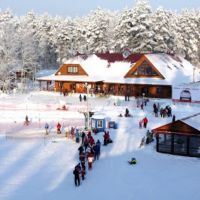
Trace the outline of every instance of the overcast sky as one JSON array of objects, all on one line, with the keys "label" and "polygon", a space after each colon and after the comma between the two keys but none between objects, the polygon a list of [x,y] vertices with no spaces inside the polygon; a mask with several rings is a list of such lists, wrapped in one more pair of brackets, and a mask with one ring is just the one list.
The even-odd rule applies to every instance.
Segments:
[{"label": "overcast sky", "polygon": [[[58,15],[71,16],[71,17],[87,15],[90,11],[98,7],[105,8],[111,10],[121,10],[126,7],[133,7],[135,0],[0,0],[0,6],[1,10],[5,10],[6,8],[10,8],[15,14],[19,15],[23,15],[32,10],[40,14],[47,12],[52,15]],[[183,8],[187,8],[191,9],[200,7],[200,0],[150,0],[150,4],[154,9],[161,6],[167,9],[178,10]]]}]

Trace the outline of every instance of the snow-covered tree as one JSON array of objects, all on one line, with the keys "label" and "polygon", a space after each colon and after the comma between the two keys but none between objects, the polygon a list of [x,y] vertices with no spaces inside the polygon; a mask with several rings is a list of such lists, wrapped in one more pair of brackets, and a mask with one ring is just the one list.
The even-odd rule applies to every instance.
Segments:
[{"label": "snow-covered tree", "polygon": [[136,52],[151,52],[152,50],[152,44],[154,44],[153,38],[152,21],[152,12],[150,7],[147,1],[137,1],[135,6],[134,8],[129,10],[125,10],[122,14],[119,20],[119,23],[115,30],[116,47],[116,51],[121,51],[126,47],[128,47],[131,51]]},{"label": "snow-covered tree", "polygon": [[169,11],[159,8],[154,11],[151,8],[148,1],[140,0],[136,0],[136,4],[130,9],[126,9],[119,12],[112,12],[98,8],[90,13],[86,16],[72,19],[57,16],[55,17],[49,16],[48,14],[38,15],[33,12],[29,12],[23,17],[14,16],[10,10],[0,11],[0,18],[0,88],[9,89],[9,85],[14,84],[16,72],[22,70],[22,78],[27,72],[33,80],[37,70],[55,67],[56,68],[61,64],[64,58],[68,58],[77,54],[77,52],[85,54],[110,51],[121,52],[127,48],[134,53],[157,52],[175,53],[182,54],[187,59],[200,66],[200,10],[185,10],[180,13]]},{"label": "snow-covered tree", "polygon": [[198,42],[200,38],[197,29],[198,18],[197,17],[195,14],[195,12],[191,12],[187,10],[183,10],[179,15],[177,19],[177,29],[176,27],[177,33],[177,39],[178,51],[186,57],[186,59],[193,61],[195,63],[199,62],[198,61]]},{"label": "snow-covered tree", "polygon": [[56,26],[55,24],[56,29],[52,34],[53,40],[53,44],[55,45],[58,61],[61,65],[63,58],[67,58],[71,57],[74,53],[75,52],[74,45],[74,41],[75,41],[73,32],[74,30],[74,23],[71,19],[67,18],[63,19],[64,18],[57,18],[56,21]]},{"label": "snow-covered tree", "polygon": [[83,19],[84,25],[88,24],[87,25],[85,31],[84,31],[82,36],[87,44],[87,49],[90,53],[99,52],[106,52],[110,50],[110,42],[109,33],[111,24],[109,23],[112,23],[112,19],[113,15],[108,11],[103,10],[100,8],[98,8],[98,9],[90,13],[90,15],[89,15]]},{"label": "snow-covered tree", "polygon": [[175,17],[171,11],[167,11],[160,7],[154,12],[153,17],[153,31],[154,33],[153,37],[153,41],[156,43],[153,45],[152,51],[155,52],[164,52],[166,53],[170,52],[174,52],[176,51],[175,34],[176,34],[174,22]]},{"label": "snow-covered tree", "polygon": [[10,17],[12,16],[9,11],[5,13],[7,14],[3,13],[3,17],[0,13],[0,64],[0,88],[4,90],[5,91],[7,91],[13,87],[16,77],[16,69],[19,65],[18,61],[18,57],[19,49],[17,44],[18,42],[18,35],[16,30],[19,25],[18,21],[16,18]]}]

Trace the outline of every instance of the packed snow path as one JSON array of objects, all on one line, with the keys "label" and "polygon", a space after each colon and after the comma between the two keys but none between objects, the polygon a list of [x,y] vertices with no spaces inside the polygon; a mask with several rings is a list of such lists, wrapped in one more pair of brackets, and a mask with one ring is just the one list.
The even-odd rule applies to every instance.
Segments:
[{"label": "packed snow path", "polygon": [[[68,199],[73,200],[84,199],[93,200],[112,199],[119,200],[123,199],[130,200],[144,200],[148,199],[153,200],[178,200],[176,199],[186,200],[191,199],[196,200],[200,200],[199,184],[200,186],[199,174],[200,168],[199,159],[175,156],[158,153],[154,150],[155,143],[138,149],[142,137],[145,135],[146,130],[138,128],[138,120],[146,115],[149,119],[148,128],[152,128],[167,122],[171,121],[171,118],[155,118],[152,113],[152,101],[143,111],[135,106],[135,101],[124,102],[122,98],[121,106],[115,106],[111,103],[104,107],[104,111],[110,115],[111,119],[118,122],[118,130],[110,129],[111,136],[113,143],[106,146],[102,146],[102,150],[100,160],[94,163],[92,171],[87,171],[86,178],[78,189],[74,186],[72,170],[78,161],[78,145],[70,139],[62,138],[55,138],[55,143],[51,138],[31,139],[6,139],[4,133],[0,131],[1,136],[0,139],[0,199],[5,200],[36,200],[58,200]],[[1,125],[16,124],[12,121],[17,120],[17,124],[20,124],[17,132],[22,131],[21,122],[23,122],[25,113],[18,112],[14,109],[9,112],[0,111],[5,116],[0,121]],[[184,108],[175,105],[173,108],[178,117],[183,117],[194,112],[199,112],[200,108],[188,106]],[[47,94],[39,93],[32,95],[42,105],[53,104],[55,94]],[[43,116],[50,121],[61,119],[60,114],[63,115],[62,111],[56,113],[51,111],[45,113],[41,112],[39,116]],[[108,100],[103,98],[99,99],[91,99],[90,104],[97,110],[101,110]],[[37,111],[31,111],[28,116],[32,116],[33,125],[32,128],[27,128],[26,135],[30,129],[39,131]],[[15,104],[23,97],[19,95],[14,98],[9,97],[0,98],[0,103],[6,101]],[[119,113],[124,114],[125,107],[128,107],[133,118],[117,117]],[[136,157],[138,163],[134,166],[127,165],[127,161],[132,157]],[[77,97],[67,97],[67,101],[79,105]],[[70,112],[70,116],[75,119],[84,119],[75,112]],[[12,135],[16,133],[15,127],[11,126],[9,131]],[[95,139],[99,138],[102,142],[102,133],[98,133]],[[45,120],[41,119],[41,133],[44,133],[42,124]],[[170,103],[169,101],[164,101],[162,105]],[[0,126],[1,130],[6,130],[4,126]],[[116,101],[111,98],[111,102]],[[37,120],[36,126],[33,124]],[[29,99],[31,103],[34,100]],[[12,115],[12,120],[9,119]]]}]

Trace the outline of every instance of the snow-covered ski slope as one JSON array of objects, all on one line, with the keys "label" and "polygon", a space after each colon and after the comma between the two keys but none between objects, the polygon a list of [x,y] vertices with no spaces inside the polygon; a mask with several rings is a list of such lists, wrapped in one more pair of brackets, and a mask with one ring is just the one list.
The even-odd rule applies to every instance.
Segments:
[{"label": "snow-covered ski slope", "polygon": [[[1,95],[0,99],[0,199],[3,200],[58,200],[62,200],[66,199],[75,200],[81,199],[94,200],[110,199],[117,200],[161,200],[186,200],[190,199],[195,200],[200,200],[200,193],[199,189],[200,181],[199,177],[200,173],[200,160],[197,158],[191,158],[158,153],[155,150],[155,143],[139,148],[141,138],[145,135],[146,130],[138,128],[138,121],[147,115],[149,121],[148,128],[150,129],[171,121],[171,118],[154,118],[152,111],[152,105],[155,100],[150,101],[143,111],[136,107],[136,103],[132,98],[130,102],[125,102],[123,98],[114,97],[106,98],[101,98],[89,97],[89,108],[96,111],[103,112],[110,118],[118,123],[118,129],[109,129],[110,133],[114,143],[102,147],[100,160],[95,162],[91,171],[87,171],[86,178],[78,188],[74,186],[72,170],[78,162],[78,153],[77,148],[80,146],[70,139],[63,137],[58,138],[55,134],[55,126],[58,121],[64,126],[63,131],[72,125],[79,126],[84,126],[84,119],[83,115],[80,111],[86,111],[86,102],[79,102],[78,95],[63,97],[57,93],[37,92],[31,94]],[[174,105],[168,100],[159,100],[161,107],[167,105],[172,105],[173,111],[177,118],[181,118],[200,111],[200,106],[178,105]],[[51,129],[50,136],[45,137],[44,125],[46,121],[50,123]],[[124,114],[126,106],[133,116],[132,118],[118,117],[120,113]],[[137,161],[137,165],[131,166],[126,163],[132,157],[136,157]],[[23,123],[26,113],[31,121],[28,127],[24,126]],[[67,111],[58,110],[64,103],[67,107]],[[94,137],[103,140],[102,133],[99,133]],[[113,106],[117,101],[119,106]]]}]

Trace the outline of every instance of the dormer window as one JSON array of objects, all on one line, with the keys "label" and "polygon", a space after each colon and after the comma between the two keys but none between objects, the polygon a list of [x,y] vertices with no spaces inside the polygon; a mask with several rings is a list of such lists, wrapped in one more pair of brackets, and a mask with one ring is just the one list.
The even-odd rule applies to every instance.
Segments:
[{"label": "dormer window", "polygon": [[76,66],[68,66],[67,70],[69,74],[70,73],[74,73],[74,74],[78,73],[78,67]]},{"label": "dormer window", "polygon": [[132,75],[135,75],[142,76],[140,75],[145,76],[156,76],[158,75],[156,71],[145,61],[141,64],[142,65],[138,67],[136,71],[134,71]]}]

